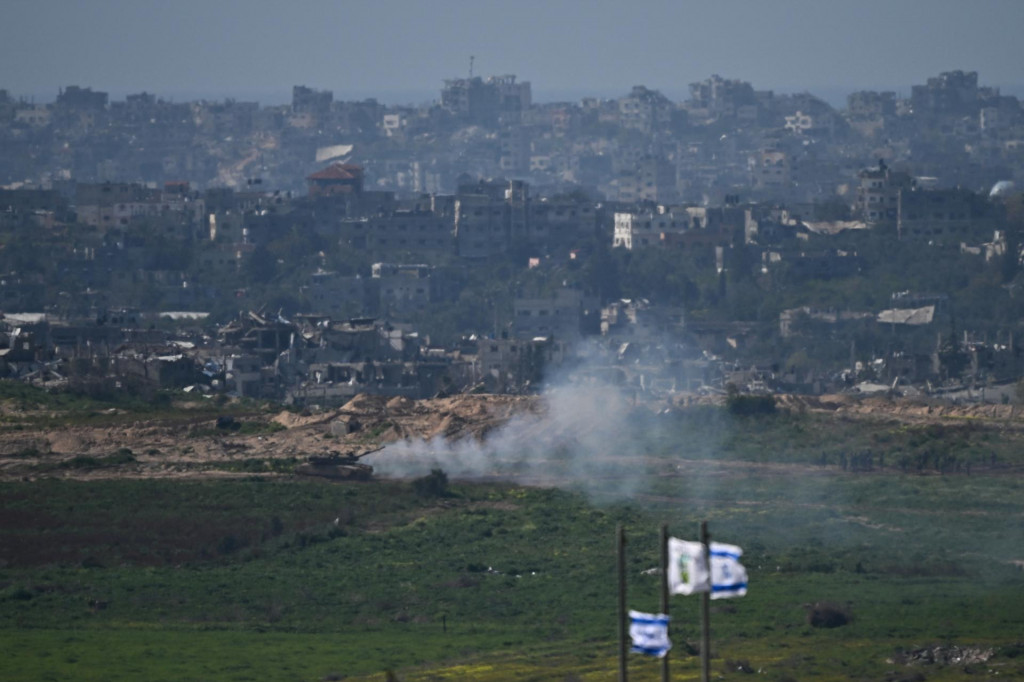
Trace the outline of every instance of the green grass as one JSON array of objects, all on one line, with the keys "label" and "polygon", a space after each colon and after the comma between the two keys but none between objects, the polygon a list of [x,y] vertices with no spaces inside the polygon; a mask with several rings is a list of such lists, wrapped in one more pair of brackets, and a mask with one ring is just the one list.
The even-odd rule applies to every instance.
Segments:
[{"label": "green grass", "polygon": [[[693,539],[700,519],[708,519],[713,538],[742,545],[752,587],[745,598],[713,602],[714,670],[718,679],[753,679],[739,667],[762,671],[756,680],[908,680],[920,672],[929,681],[1023,676],[1024,591],[1016,561],[1024,560],[1024,482],[1015,468],[1014,435],[980,429],[935,433],[875,424],[838,425],[786,414],[725,424],[676,424],[650,430],[642,472],[650,473],[624,501],[615,475],[590,483],[589,496],[560,490],[452,481],[448,497],[417,496],[410,481],[337,482],[283,477],[218,480],[43,480],[0,484],[0,679],[319,680],[340,677],[381,680],[390,668],[403,680],[615,680],[615,527],[626,526],[630,608],[657,610],[658,578],[645,572],[657,564],[657,532],[665,521],[674,535]],[[847,448],[934,447],[963,438],[965,451],[981,445],[998,455],[971,473],[904,472],[894,464],[858,472],[819,457]],[[990,647],[998,652],[992,660],[967,672],[962,666],[911,667],[887,661],[899,651],[937,644]],[[698,641],[698,601],[677,596],[672,600],[675,679],[696,679],[698,661],[685,650]],[[838,604],[853,616],[849,625],[828,630],[808,625],[808,606],[819,601]],[[657,680],[657,662],[632,656],[631,679]],[[671,445],[683,430],[700,436]],[[766,467],[767,447],[781,464]],[[733,446],[712,452],[714,438]],[[265,462],[240,463],[261,470]]]},{"label": "green grass", "polygon": [[[147,398],[124,391],[100,392],[94,395],[71,391],[50,391],[14,380],[0,379],[0,403],[20,413],[0,415],[0,429],[20,431],[29,430],[44,430],[51,427],[72,425],[105,426],[137,421],[140,417],[161,422],[191,422],[223,415],[241,417],[261,416],[278,409],[271,405],[246,399],[228,401],[224,399],[207,399],[197,394],[168,390],[162,390]],[[240,421],[239,431],[243,436],[275,432],[283,428],[274,422],[258,421]]]},{"label": "green grass", "polygon": [[[871,454],[871,468],[896,468],[908,473],[927,471],[966,472],[966,463],[971,462],[974,468],[1024,464],[1021,434],[1014,430],[1002,431],[1000,423],[986,424],[965,420],[959,423],[909,425],[892,422],[838,417],[831,414],[792,414],[783,411],[772,415],[737,416],[716,407],[690,408],[671,423],[657,423],[653,429],[648,426],[644,430],[653,451],[678,454],[696,459],[737,459],[747,461],[803,463],[839,467],[844,456],[849,469],[857,469],[855,457]],[[685,444],[686,452],[679,452],[681,442]]]}]

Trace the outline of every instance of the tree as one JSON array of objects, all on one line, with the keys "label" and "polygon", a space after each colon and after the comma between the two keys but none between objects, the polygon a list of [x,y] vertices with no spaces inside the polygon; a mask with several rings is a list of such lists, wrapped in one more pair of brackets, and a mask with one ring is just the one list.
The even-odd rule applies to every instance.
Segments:
[{"label": "tree", "polygon": [[611,248],[603,241],[596,244],[593,253],[587,260],[582,270],[581,281],[585,289],[597,295],[603,304],[621,297],[621,289],[619,261],[612,252]]},{"label": "tree", "polygon": [[266,284],[272,281],[277,275],[277,257],[269,251],[265,244],[260,244],[253,251],[245,262],[243,269],[245,276],[249,282]]},{"label": "tree", "polygon": [[440,468],[435,468],[427,475],[413,480],[412,485],[414,492],[421,497],[444,497],[448,495],[448,478],[446,473]]}]

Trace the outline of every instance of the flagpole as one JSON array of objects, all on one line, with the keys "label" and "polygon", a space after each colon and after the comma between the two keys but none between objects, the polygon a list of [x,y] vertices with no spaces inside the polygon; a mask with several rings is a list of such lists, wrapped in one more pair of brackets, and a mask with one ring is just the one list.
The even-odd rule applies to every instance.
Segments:
[{"label": "flagpole", "polygon": [[[661,584],[661,611],[665,616],[669,616],[668,560],[668,528],[667,523],[662,523],[660,531],[660,562]],[[669,682],[670,678],[669,667],[669,652],[667,650],[661,661],[661,678],[662,682]]]},{"label": "flagpole", "polygon": [[616,544],[617,554],[618,584],[618,622],[619,644],[619,682],[627,682],[627,658],[626,581],[625,545],[626,541],[623,525],[618,523]]},{"label": "flagpole", "polygon": [[700,524],[700,541],[703,546],[705,565],[708,571],[708,590],[702,592],[701,613],[701,682],[710,682],[710,628],[709,619],[710,609],[709,604],[712,585],[711,568],[709,544],[710,536],[707,529],[707,522],[703,520]]}]

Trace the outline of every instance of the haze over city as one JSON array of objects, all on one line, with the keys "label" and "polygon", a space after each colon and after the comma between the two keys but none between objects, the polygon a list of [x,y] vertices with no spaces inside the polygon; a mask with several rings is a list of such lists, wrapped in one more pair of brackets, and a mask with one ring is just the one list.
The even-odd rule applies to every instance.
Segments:
[{"label": "haze over city", "polygon": [[1009,94],[1019,93],[1024,47],[1018,32],[1024,24],[1024,4],[1011,0],[923,0],[840,3],[808,0],[699,2],[577,3],[528,0],[521,2],[322,2],[204,2],[193,0],[165,3],[106,0],[84,3],[17,0],[6,3],[0,30],[0,84],[13,95],[51,101],[60,87],[76,84],[110,92],[113,97],[144,91],[175,100],[230,97],[272,103],[287,102],[291,86],[300,83],[333,91],[338,99],[376,98],[385,103],[418,103],[435,99],[442,79],[467,76],[472,55],[476,74],[514,73],[533,83],[535,100],[577,99],[583,96],[618,96],[641,83],[682,100],[688,84],[714,73],[778,91],[809,91],[838,106],[847,92],[862,89],[905,91],[930,75],[952,69],[975,70]]}]

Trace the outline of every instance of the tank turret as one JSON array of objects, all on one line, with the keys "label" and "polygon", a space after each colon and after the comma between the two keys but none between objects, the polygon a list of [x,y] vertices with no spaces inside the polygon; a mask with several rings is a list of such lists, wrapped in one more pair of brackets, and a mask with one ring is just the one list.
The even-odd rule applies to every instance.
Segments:
[{"label": "tank turret", "polygon": [[298,465],[295,470],[297,474],[324,477],[343,480],[358,480],[363,481],[372,479],[373,467],[360,461],[363,457],[383,449],[382,447],[360,452],[353,450],[344,452],[330,451],[322,455],[315,455],[308,457],[307,462]]}]

